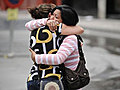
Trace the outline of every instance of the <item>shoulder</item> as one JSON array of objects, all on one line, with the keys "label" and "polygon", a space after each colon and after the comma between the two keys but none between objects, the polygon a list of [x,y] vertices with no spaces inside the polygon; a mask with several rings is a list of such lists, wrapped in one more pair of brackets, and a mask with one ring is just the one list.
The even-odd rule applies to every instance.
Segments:
[{"label": "shoulder", "polygon": [[64,39],[66,39],[70,40],[68,39],[76,41],[77,39],[78,38],[74,35],[69,35]]},{"label": "shoulder", "polygon": [[66,37],[65,38],[63,41],[64,42],[70,43],[74,42],[74,44],[77,43],[77,37],[74,35],[69,35]]}]

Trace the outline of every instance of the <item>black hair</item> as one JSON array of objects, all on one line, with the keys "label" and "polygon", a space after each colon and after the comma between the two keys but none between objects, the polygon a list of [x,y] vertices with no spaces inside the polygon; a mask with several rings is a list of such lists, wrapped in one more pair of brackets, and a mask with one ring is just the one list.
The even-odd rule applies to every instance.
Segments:
[{"label": "black hair", "polygon": [[78,23],[79,19],[77,14],[75,10],[71,7],[67,5],[58,5],[60,6],[56,6],[51,12],[52,15],[56,9],[59,9],[61,12],[62,23],[63,23],[69,26],[74,26]]}]

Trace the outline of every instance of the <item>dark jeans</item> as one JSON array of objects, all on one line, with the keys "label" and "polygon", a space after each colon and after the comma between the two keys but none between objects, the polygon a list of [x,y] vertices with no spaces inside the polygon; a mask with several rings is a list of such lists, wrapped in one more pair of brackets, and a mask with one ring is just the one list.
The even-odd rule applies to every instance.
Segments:
[{"label": "dark jeans", "polygon": [[33,81],[28,81],[27,84],[27,90],[40,90],[40,85],[38,80],[31,80]]}]

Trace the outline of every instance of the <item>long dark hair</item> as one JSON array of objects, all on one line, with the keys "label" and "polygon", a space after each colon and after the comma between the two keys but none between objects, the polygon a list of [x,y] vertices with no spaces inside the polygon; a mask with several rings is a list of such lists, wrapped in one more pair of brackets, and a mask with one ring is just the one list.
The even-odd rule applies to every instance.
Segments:
[{"label": "long dark hair", "polygon": [[51,12],[52,15],[56,9],[59,9],[61,12],[62,23],[63,23],[70,26],[75,26],[78,22],[79,20],[77,12],[71,7],[67,5],[59,5],[61,6],[56,6]]}]

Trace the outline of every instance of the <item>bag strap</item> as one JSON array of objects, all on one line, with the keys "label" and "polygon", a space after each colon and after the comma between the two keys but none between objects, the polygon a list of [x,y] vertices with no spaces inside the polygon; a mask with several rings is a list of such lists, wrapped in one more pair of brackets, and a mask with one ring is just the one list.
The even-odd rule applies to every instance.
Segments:
[{"label": "bag strap", "polygon": [[76,69],[77,72],[79,69],[81,59],[84,63],[85,65],[86,63],[84,55],[81,44],[82,41],[83,43],[82,37],[81,39],[80,35],[76,35],[78,42],[78,47],[80,58],[79,56],[80,59],[78,60],[80,60]]},{"label": "bag strap", "polygon": [[80,35],[76,35],[78,42],[78,47],[80,58],[80,60],[84,60],[85,62],[84,54],[82,49],[81,42],[83,42],[83,41]]}]

